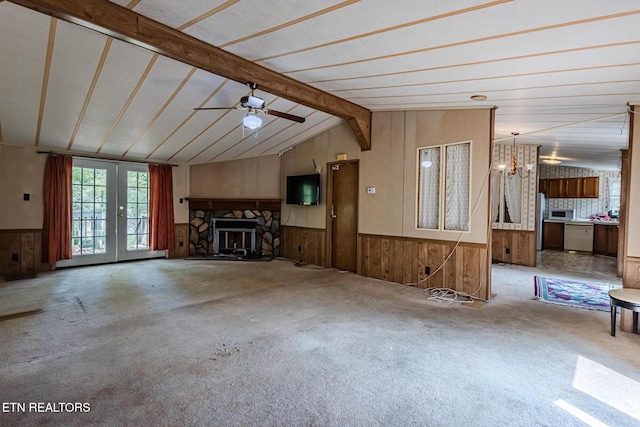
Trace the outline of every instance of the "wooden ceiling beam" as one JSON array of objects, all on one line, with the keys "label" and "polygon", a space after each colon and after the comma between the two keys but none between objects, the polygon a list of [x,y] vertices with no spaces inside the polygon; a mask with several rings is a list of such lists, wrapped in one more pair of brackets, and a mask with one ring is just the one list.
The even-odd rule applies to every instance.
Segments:
[{"label": "wooden ceiling beam", "polygon": [[187,64],[244,84],[251,82],[256,83],[260,89],[280,97],[347,120],[353,130],[362,150],[369,150],[371,146],[371,111],[363,107],[264,67],[216,47],[106,0],[9,0],[14,3],[66,21],[71,22],[107,35],[142,47]]}]

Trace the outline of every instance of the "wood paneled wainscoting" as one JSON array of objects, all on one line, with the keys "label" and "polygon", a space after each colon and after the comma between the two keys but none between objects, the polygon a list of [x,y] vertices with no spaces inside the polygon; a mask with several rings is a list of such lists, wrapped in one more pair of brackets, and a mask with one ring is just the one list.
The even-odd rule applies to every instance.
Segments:
[{"label": "wood paneled wainscoting", "polygon": [[[360,234],[358,238],[359,255],[358,264],[358,274],[369,277],[405,284],[413,284],[421,288],[438,287],[449,288],[471,294],[477,297],[488,299],[490,295],[489,278],[490,270],[486,244],[460,243],[457,247],[455,242],[388,236]],[[452,251],[452,255],[440,270],[436,271]]]},{"label": "wood paneled wainscoting", "polygon": [[[629,256],[625,257],[623,277],[623,286],[626,288],[631,288],[640,289],[640,257],[632,257]],[[629,310],[621,308],[621,315],[620,326],[621,330],[628,332],[632,332],[632,312]]]},{"label": "wood paneled wainscoting", "polygon": [[512,264],[535,267],[536,265],[536,233],[533,231],[525,231],[494,229],[492,232],[492,260]]},{"label": "wood paneled wainscoting", "polygon": [[189,223],[174,223],[175,241],[175,247],[169,251],[168,258],[186,258],[189,254]]},{"label": "wood paneled wainscoting", "polygon": [[39,272],[51,270],[51,266],[47,263],[42,263],[42,229],[22,229],[20,230],[0,230],[0,277],[13,278],[21,276],[31,275]]},{"label": "wood paneled wainscoting", "polygon": [[320,266],[327,266],[325,239],[326,229],[321,229],[290,226],[281,226],[281,242],[280,244],[282,256],[300,263],[307,263]]}]

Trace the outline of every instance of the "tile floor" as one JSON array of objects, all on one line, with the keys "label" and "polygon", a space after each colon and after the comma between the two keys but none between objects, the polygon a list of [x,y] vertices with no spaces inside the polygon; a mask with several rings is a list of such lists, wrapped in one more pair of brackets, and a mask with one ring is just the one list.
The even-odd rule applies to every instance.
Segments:
[{"label": "tile floor", "polygon": [[567,252],[551,250],[545,250],[537,252],[537,264],[539,269],[543,270],[558,271],[570,277],[591,278],[613,282],[621,282],[621,278],[616,277],[617,266],[617,262],[616,258],[587,254],[576,253],[572,254]]}]

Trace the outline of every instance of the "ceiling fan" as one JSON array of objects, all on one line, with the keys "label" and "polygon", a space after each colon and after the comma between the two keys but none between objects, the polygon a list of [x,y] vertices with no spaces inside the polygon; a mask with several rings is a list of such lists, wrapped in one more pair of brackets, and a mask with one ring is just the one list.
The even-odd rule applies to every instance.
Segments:
[{"label": "ceiling fan", "polygon": [[305,123],[305,118],[278,111],[265,108],[265,101],[261,98],[255,96],[254,92],[258,85],[252,82],[247,83],[251,90],[251,95],[242,97],[238,106],[232,107],[208,107],[194,108],[194,110],[221,110],[234,109],[248,111],[243,119],[243,128],[256,129],[262,125],[262,119],[258,117],[258,113],[262,113],[294,121],[300,123]]}]

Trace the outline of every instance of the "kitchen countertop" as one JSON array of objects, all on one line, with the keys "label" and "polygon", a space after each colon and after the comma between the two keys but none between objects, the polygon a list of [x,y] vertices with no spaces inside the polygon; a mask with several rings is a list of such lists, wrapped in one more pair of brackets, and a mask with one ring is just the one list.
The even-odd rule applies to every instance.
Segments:
[{"label": "kitchen countertop", "polygon": [[619,225],[619,221],[594,221],[587,219],[563,220],[565,219],[550,219],[548,218],[543,220],[546,222],[558,223],[571,224],[576,224],[580,225],[585,224],[590,224],[611,225]]}]

